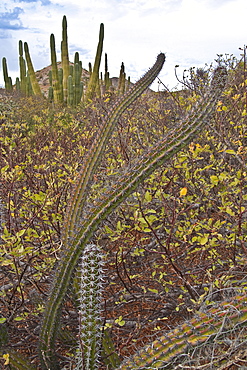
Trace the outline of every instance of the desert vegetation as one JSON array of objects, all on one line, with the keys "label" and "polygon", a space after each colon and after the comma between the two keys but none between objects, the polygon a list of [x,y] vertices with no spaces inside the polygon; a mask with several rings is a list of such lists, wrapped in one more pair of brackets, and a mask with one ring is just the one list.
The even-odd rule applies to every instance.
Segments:
[{"label": "desert vegetation", "polygon": [[0,197],[1,226],[0,263],[0,343],[1,365],[3,369],[208,369],[243,369],[246,364],[246,253],[247,249],[246,134],[247,101],[245,47],[243,57],[239,60],[232,56],[218,56],[216,66],[185,72],[181,79],[183,86],[182,90],[170,92],[164,89],[165,81],[160,81],[160,92],[151,92],[146,89],[157,76],[165,61],[165,56],[161,52],[152,68],[125,94],[122,86],[114,93],[107,84],[99,95],[99,77],[84,99],[68,105],[66,99],[45,98],[39,93],[30,95],[20,89],[7,88],[1,90],[0,103],[1,192]]}]

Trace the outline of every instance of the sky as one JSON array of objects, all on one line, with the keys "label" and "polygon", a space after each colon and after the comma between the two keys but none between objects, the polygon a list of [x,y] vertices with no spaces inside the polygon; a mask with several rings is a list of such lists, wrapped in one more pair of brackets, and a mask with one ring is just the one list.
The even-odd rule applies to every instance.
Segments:
[{"label": "sky", "polygon": [[[166,61],[162,71],[159,76],[162,82],[171,89],[176,88],[177,82],[174,71],[175,65],[180,65],[177,69],[178,77],[182,77],[184,71],[191,67],[204,68],[206,64],[210,65],[217,58],[217,54],[232,54],[239,59],[241,52],[238,48],[243,48],[247,41],[246,19],[247,11],[247,0],[241,0],[0,0],[0,86],[4,86],[2,67],[2,58],[6,56],[9,73],[13,80],[19,75],[18,48],[19,40],[27,42],[35,70],[39,70],[51,64],[50,55],[50,34],[54,33],[55,37],[58,61],[60,58],[60,47],[62,35],[62,17],[66,14],[68,26],[68,37],[70,60],[73,61],[74,53],[78,51],[84,68],[88,69],[88,63],[94,61],[98,40],[100,23],[104,23],[104,47],[103,52],[108,54],[108,66],[111,77],[118,77],[121,63],[124,62],[126,74],[130,77],[132,82],[137,81],[154,63],[158,54],[163,51],[166,55]],[[158,87],[157,81],[152,86],[156,91]],[[100,71],[104,72],[104,66],[102,62]]]}]

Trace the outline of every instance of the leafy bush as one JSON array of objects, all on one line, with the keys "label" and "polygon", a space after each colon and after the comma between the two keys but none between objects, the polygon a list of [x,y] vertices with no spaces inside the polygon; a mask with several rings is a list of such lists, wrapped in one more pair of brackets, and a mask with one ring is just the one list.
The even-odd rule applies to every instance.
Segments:
[{"label": "leafy bush", "polygon": [[[111,363],[115,352],[115,367],[119,366],[119,360],[128,356],[155,336],[168,330],[192,316],[198,309],[208,307],[231,296],[235,290],[245,291],[246,281],[246,155],[246,86],[244,64],[240,62],[230,72],[230,80],[214,115],[204,130],[187,148],[182,150],[152,173],[103,223],[92,239],[94,243],[100,245],[104,253],[105,267],[105,283],[103,293],[102,315],[105,319],[104,329],[114,341],[110,354],[105,347],[101,360],[101,369],[105,368],[108,359]],[[32,360],[37,368],[36,349],[41,316],[45,306],[54,268],[60,260],[61,236],[63,232],[65,212],[75,180],[83,159],[107,112],[114,103],[114,96],[95,100],[88,106],[79,106],[75,109],[53,107],[43,98],[13,96],[12,101],[2,96],[0,100],[1,114],[0,142],[1,150],[1,201],[4,206],[4,221],[0,257],[2,286],[0,292],[1,311],[0,324],[0,345],[15,347]],[[157,142],[159,138],[171,135],[171,127],[175,133],[179,122],[184,119],[199,99],[200,91],[186,90],[174,93],[147,93],[124,112],[95,174],[89,200],[93,205],[97,197],[115,184],[118,177],[128,172],[135,164],[136,159],[145,156],[146,150]],[[76,338],[78,327],[75,278],[73,288],[67,298],[62,312],[63,328],[59,330],[58,347],[62,366],[74,369],[76,356]]]}]

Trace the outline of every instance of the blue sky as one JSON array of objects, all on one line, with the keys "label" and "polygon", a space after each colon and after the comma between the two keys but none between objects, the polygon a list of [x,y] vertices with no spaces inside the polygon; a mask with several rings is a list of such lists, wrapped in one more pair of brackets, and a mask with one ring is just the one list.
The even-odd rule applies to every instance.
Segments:
[{"label": "blue sky", "polygon": [[[88,68],[88,62],[93,62],[98,40],[100,23],[104,23],[105,29],[104,50],[108,55],[109,70],[111,77],[118,76],[121,63],[124,62],[127,75],[131,76],[133,82],[137,80],[154,62],[158,53],[162,51],[166,53],[166,63],[160,76],[163,82],[171,88],[175,87],[176,81],[174,74],[175,64],[180,66],[178,73],[182,74],[184,69],[192,67],[203,67],[205,63],[209,64],[217,58],[217,54],[233,54],[237,57],[241,56],[239,48],[247,44],[247,31],[246,26],[247,0],[75,0],[1,0],[0,9],[0,58],[7,57],[9,73],[13,79],[19,75],[18,68],[18,40],[27,41],[35,69],[38,70],[50,64],[50,55],[49,40],[51,32],[55,35],[57,51],[59,59],[63,15],[67,15],[70,58],[72,61],[75,50],[79,52],[84,68]],[[0,73],[0,85],[3,85],[2,66],[1,62]]]}]

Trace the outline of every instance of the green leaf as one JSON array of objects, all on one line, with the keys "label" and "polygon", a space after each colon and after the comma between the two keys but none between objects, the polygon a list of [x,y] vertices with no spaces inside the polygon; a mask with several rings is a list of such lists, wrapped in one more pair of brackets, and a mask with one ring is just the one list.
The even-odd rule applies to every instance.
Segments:
[{"label": "green leaf", "polygon": [[198,238],[198,240],[200,244],[200,245],[204,245],[208,242],[209,236],[209,234],[204,234],[202,237]]},{"label": "green leaf", "polygon": [[145,195],[145,199],[148,203],[149,202],[152,200],[152,196],[149,191],[146,191]]}]

